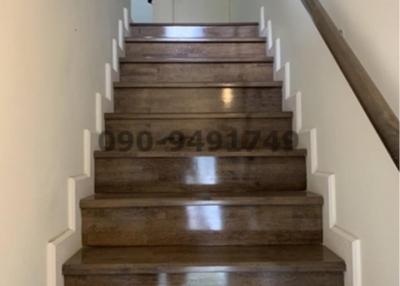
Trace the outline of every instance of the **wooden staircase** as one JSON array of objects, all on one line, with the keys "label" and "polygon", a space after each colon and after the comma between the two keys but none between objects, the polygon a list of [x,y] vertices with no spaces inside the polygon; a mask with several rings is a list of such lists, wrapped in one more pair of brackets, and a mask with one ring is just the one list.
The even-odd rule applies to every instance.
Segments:
[{"label": "wooden staircase", "polygon": [[171,25],[165,24],[132,24],[131,38],[126,39],[127,55],[121,62],[121,82],[115,85],[115,113],[105,115],[106,125],[106,151],[95,152],[95,196],[85,199],[81,203],[83,223],[83,249],[68,261],[63,268],[66,286],[243,286],[267,285],[272,286],[343,286],[344,262],[322,244],[322,198],[306,191],[306,151],[296,149],[296,141],[292,131],[292,113],[282,112],[282,83],[273,81],[273,59],[265,56],[265,39],[258,37],[258,25],[253,23]]}]

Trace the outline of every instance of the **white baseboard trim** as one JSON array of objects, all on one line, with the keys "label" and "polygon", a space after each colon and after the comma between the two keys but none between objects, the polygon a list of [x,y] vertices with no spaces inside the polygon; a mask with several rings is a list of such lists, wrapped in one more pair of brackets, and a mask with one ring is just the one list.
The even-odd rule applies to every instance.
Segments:
[{"label": "white baseboard trim", "polygon": [[111,42],[112,46],[112,63],[105,63],[105,96],[98,92],[95,95],[95,109],[95,131],[93,132],[87,129],[83,131],[83,146],[84,150],[83,155],[83,164],[84,174],[77,176],[68,178],[68,224],[67,229],[57,236],[49,241],[47,248],[47,258],[46,256],[47,269],[46,286],[64,286],[64,279],[62,273],[62,265],[75,253],[82,247],[81,220],[80,201],[94,193],[94,165],[93,154],[94,150],[98,150],[99,135],[104,131],[104,112],[113,112],[113,82],[119,80],[119,58],[125,56],[124,37],[129,35],[130,26],[129,9],[124,7],[122,18],[118,20],[118,31],[117,38],[113,38]]},{"label": "white baseboard trim", "polygon": [[282,67],[281,50],[281,42],[279,38],[277,38],[274,43],[272,50],[273,50],[274,64],[273,63],[274,76],[274,80],[278,81],[280,80],[284,80],[283,75],[285,74],[281,72]]},{"label": "white baseboard trim", "polygon": [[309,130],[302,130],[299,134],[300,148],[306,148],[309,152],[307,157],[308,175],[308,191],[319,194],[324,198],[324,205],[323,214],[324,218],[323,222],[324,244],[345,260],[347,268],[345,275],[345,285],[352,286],[362,286],[361,251],[361,240],[337,224],[336,183],[336,178],[335,174],[324,172],[318,169],[318,154],[317,150],[318,146],[317,133],[316,129]]},{"label": "white baseboard trim", "polygon": [[123,13],[124,35],[126,37],[130,36],[130,25],[131,21],[130,12],[128,8],[124,8],[123,11]]},{"label": "white baseboard trim", "polygon": [[89,130],[84,130],[84,140],[83,144],[84,148],[84,167],[85,173],[79,176],[71,177],[68,180],[68,229],[50,241],[47,246],[47,286],[62,286],[64,283],[62,272],[62,266],[65,262],[68,259],[81,248],[82,244],[81,239],[81,217],[79,205],[80,200],[93,194],[94,192],[94,182],[92,174],[92,163],[93,165],[92,155],[95,148],[97,135]]},{"label": "white baseboard trim", "polygon": [[265,8],[263,7],[262,6],[260,10],[259,27],[259,36],[261,37],[265,37],[267,29],[266,31],[265,12]]},{"label": "white baseboard trim", "polygon": [[268,19],[266,28],[267,44],[267,55],[270,56],[274,56],[273,51],[273,36],[272,31],[273,33],[272,25],[272,21]]},{"label": "white baseboard trim", "polygon": [[120,50],[118,42],[118,40],[114,38],[113,40],[112,38],[112,71],[111,76],[112,74],[112,82],[116,82],[119,81],[119,64]]},{"label": "white baseboard trim", "polygon": [[119,20],[118,23],[118,41],[119,57],[125,57],[125,33],[124,24],[123,20]]},{"label": "white baseboard trim", "polygon": [[303,130],[302,121],[302,95],[301,91],[292,92],[291,87],[291,82],[290,63],[288,62],[282,65],[281,44],[281,39],[273,39],[272,23],[269,19],[266,26],[267,44],[267,56],[275,56],[274,73],[274,80],[283,81],[283,107],[285,111],[292,111],[294,115],[293,122],[293,127],[299,136],[299,147],[308,149],[307,161],[308,171],[308,190],[324,197],[323,222],[324,244],[339,255],[345,261],[347,268],[345,275],[345,286],[362,286],[361,240],[337,224],[336,214],[337,210],[336,199],[336,190],[335,175],[318,169],[318,152],[317,129]]}]

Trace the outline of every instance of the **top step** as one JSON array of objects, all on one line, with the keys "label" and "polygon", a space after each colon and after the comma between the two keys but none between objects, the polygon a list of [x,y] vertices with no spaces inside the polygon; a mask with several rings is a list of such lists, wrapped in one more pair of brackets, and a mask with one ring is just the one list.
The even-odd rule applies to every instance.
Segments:
[{"label": "top step", "polygon": [[141,24],[135,23],[131,25],[131,31],[130,36],[137,38],[212,38],[252,38],[259,37],[259,27],[258,23],[183,23],[166,24],[160,23],[153,23]]}]

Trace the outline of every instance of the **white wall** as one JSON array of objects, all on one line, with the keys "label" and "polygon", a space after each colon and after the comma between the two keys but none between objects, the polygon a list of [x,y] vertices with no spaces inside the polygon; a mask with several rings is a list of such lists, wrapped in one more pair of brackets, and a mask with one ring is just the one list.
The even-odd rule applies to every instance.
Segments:
[{"label": "white wall", "polygon": [[120,0],[38,0],[34,1],[16,0],[4,0],[0,10],[0,33],[1,37],[0,54],[0,147],[1,198],[0,203],[0,285],[25,286],[46,286],[46,247],[49,240],[66,230],[68,226],[67,193],[67,177],[84,173],[83,166],[83,129],[95,130],[95,92],[104,93],[104,64],[111,61],[111,39],[117,35],[118,30],[117,19],[122,18],[123,7],[128,7],[130,1]]},{"label": "white wall", "polygon": [[230,0],[174,0],[175,4],[174,14],[175,22],[188,23],[200,23],[204,22],[208,23],[223,22],[230,22]]},{"label": "white wall", "polygon": [[[226,21],[234,22],[251,22],[258,21],[259,17],[258,10],[254,8],[254,3],[259,3],[263,0],[250,0],[245,1],[241,0],[225,0],[222,6],[218,1],[202,0],[153,0],[153,22],[186,22],[190,19],[190,22],[228,22]],[[190,18],[185,18],[191,11],[196,11],[199,13],[195,16],[190,16]],[[226,10],[224,13],[220,11],[216,13],[220,8],[225,6]],[[209,11],[208,13],[206,9],[199,8],[200,7],[208,7]],[[173,8],[175,3],[175,5],[178,9]],[[186,3],[186,6],[181,4]]]},{"label": "white wall", "polygon": [[133,21],[139,23],[144,23],[153,22],[153,5],[149,4],[147,0],[131,0],[131,16]]},{"label": "white wall", "polygon": [[241,0],[231,0],[231,22],[257,22],[259,19],[259,10],[255,8],[260,5],[261,7],[262,0],[250,0],[245,1]]},{"label": "white wall", "polygon": [[[300,130],[302,147],[309,147],[308,176],[309,190],[323,195],[325,199],[324,226],[324,243],[343,257],[346,261],[348,268],[346,275],[346,285],[361,286],[399,286],[399,173],[348,84],[300,1],[286,0],[264,0],[268,17],[272,20],[273,38],[280,39],[282,66],[289,61],[290,73],[290,84],[285,86],[286,91],[290,97],[285,101],[288,108],[294,108],[298,117],[296,121]],[[381,57],[380,51],[376,50],[374,56]],[[389,85],[395,85],[397,81],[392,81]]]},{"label": "white wall", "polygon": [[165,23],[170,23],[174,22],[174,0],[153,0],[153,9],[154,13],[153,16],[153,20],[154,22]]}]

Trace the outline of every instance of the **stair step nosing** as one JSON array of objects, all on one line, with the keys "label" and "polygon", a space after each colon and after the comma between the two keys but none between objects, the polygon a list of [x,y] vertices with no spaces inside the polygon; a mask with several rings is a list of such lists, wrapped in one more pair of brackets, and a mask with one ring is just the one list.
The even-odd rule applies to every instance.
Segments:
[{"label": "stair step nosing", "polygon": [[273,112],[269,113],[206,113],[167,113],[163,114],[159,113],[148,114],[128,113],[105,113],[105,119],[110,121],[117,120],[177,120],[200,119],[224,119],[228,120],[233,119],[290,119],[294,116],[292,112],[278,112],[274,113]]},{"label": "stair step nosing", "polygon": [[161,201],[149,200],[134,200],[123,199],[119,200],[107,200],[107,202],[99,203],[85,202],[81,204],[81,209],[118,209],[141,208],[171,207],[203,206],[215,206],[238,207],[261,206],[322,206],[322,203],[316,201],[312,202],[299,202],[287,203],[265,202],[261,200],[257,202],[253,200],[240,200],[236,201],[232,200],[217,200],[211,201],[205,200],[191,201],[181,200],[183,201],[173,200],[165,200]]},{"label": "stair step nosing", "polygon": [[221,272],[308,272],[341,272],[345,270],[344,262],[336,262],[306,261],[293,262],[287,261],[280,261],[262,262],[256,261],[252,263],[247,262],[241,263],[223,263],[212,265],[205,264],[193,266],[186,263],[143,263],[111,264],[81,265],[64,265],[63,270],[63,275],[111,275],[122,274],[126,275],[133,274],[143,274],[170,273],[188,273]]},{"label": "stair step nosing", "polygon": [[204,43],[221,44],[225,43],[238,44],[254,43],[259,44],[266,44],[267,40],[268,39],[260,37],[248,38],[233,38],[235,37],[227,38],[173,38],[151,37],[130,37],[125,39],[126,44],[133,43],[139,44],[156,43],[165,44],[198,43]]},{"label": "stair step nosing", "polygon": [[114,88],[184,88],[243,88],[282,88],[284,82],[278,81],[272,81],[270,82],[252,82],[244,83],[240,82],[236,83],[182,83],[178,82],[174,83],[156,83],[158,82],[150,83],[145,83],[123,82],[118,82],[114,83]]},{"label": "stair step nosing", "polygon": [[277,198],[267,198],[259,197],[257,198],[239,198],[235,199],[231,198],[227,199],[212,199],[208,200],[200,199],[197,200],[193,199],[180,199],[174,198],[169,199],[165,198],[141,199],[122,198],[118,199],[99,199],[89,198],[81,201],[80,205],[81,209],[119,209],[145,207],[147,208],[160,207],[175,207],[198,206],[217,206],[238,207],[261,206],[322,206],[323,202],[321,197],[309,197],[289,198],[291,199],[275,197]]},{"label": "stair step nosing", "polygon": [[228,22],[224,23],[218,22],[204,22],[194,23],[190,22],[174,23],[169,23],[167,22],[163,23],[159,22],[161,23],[130,23],[131,28],[132,27],[147,27],[168,26],[193,26],[197,27],[200,26],[213,27],[211,26],[220,27],[231,26],[235,27],[240,26],[259,26],[259,22]]},{"label": "stair step nosing", "polygon": [[266,151],[260,152],[238,151],[232,152],[226,151],[215,153],[217,152],[163,152],[165,153],[157,152],[127,152],[105,151],[95,151],[94,154],[95,159],[100,159],[119,158],[123,159],[136,158],[179,158],[206,157],[230,158],[234,157],[239,158],[259,158],[268,157],[272,158],[275,157],[299,157],[304,158],[307,154],[307,150],[299,149],[294,150],[286,151]]},{"label": "stair step nosing", "polygon": [[150,63],[157,64],[173,64],[177,63],[182,64],[216,64],[220,63],[231,64],[237,64],[260,63],[273,63],[273,58],[271,57],[250,58],[242,57],[243,58],[238,57],[232,58],[227,57],[225,58],[121,58],[120,61],[121,64],[146,64]]}]

